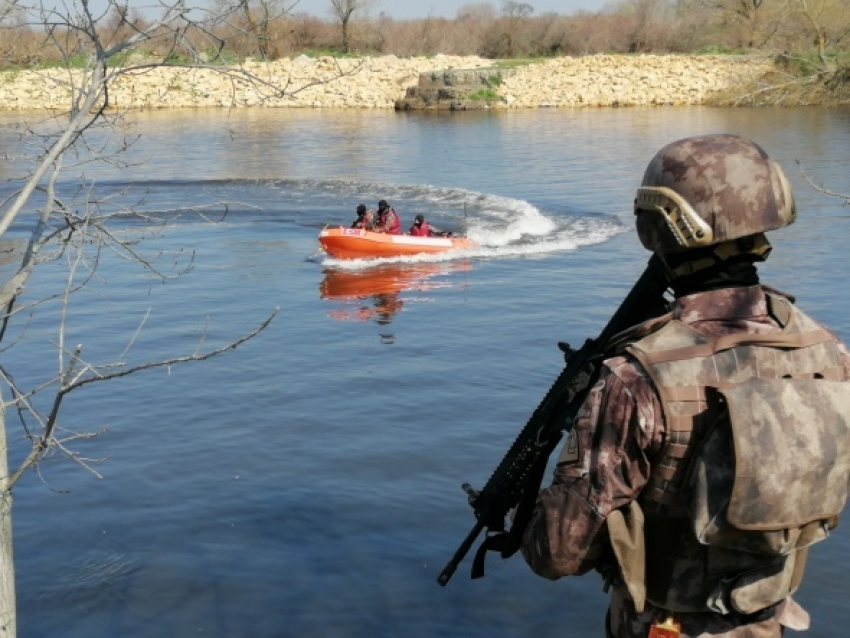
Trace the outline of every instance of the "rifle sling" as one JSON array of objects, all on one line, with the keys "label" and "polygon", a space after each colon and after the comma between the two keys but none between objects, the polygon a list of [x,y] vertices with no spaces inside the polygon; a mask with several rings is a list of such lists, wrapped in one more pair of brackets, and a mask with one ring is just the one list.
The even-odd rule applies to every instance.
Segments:
[{"label": "rifle sling", "polygon": [[487,536],[477,550],[473,561],[471,578],[476,579],[484,576],[484,563],[487,551],[498,551],[503,559],[507,559],[513,555],[520,549],[524,532],[532,517],[550,455],[562,437],[558,436],[552,438],[545,446],[544,453],[540,454],[529,472],[528,479],[525,483],[523,493],[517,505],[511,526],[509,531],[503,531]]},{"label": "rifle sling", "polygon": [[486,537],[477,550],[472,563],[471,578],[475,580],[484,576],[484,562],[487,551],[502,551],[501,549],[508,532],[500,532]]}]

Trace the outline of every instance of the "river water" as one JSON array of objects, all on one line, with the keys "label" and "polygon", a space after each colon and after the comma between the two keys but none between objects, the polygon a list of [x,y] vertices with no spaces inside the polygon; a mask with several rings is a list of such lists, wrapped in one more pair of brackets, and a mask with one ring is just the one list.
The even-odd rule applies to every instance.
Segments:
[{"label": "river water", "polygon": [[[219,346],[247,332],[279,308],[268,330],[239,349],[206,362],[171,366],[85,388],[68,397],[60,425],[66,430],[102,433],[67,445],[103,478],[56,454],[16,486],[14,520],[20,636],[24,638],[205,637],[498,637],[601,636],[606,599],[597,575],[549,582],[532,575],[520,557],[489,559],[485,578],[471,581],[469,556],[444,589],[435,578],[475,522],[460,484],[483,485],[563,365],[557,341],[580,343],[600,330],[647,262],[632,228],[631,202],[647,161],[663,144],[688,135],[723,131],[750,136],[783,164],[797,192],[800,222],[771,236],[775,252],[761,270],[765,282],[797,295],[800,306],[850,340],[846,255],[850,216],[843,201],[816,191],[806,178],[832,191],[850,192],[850,110],[670,108],[451,113],[304,110],[182,111],[132,114],[122,140],[133,141],[120,164],[79,166],[112,212],[132,207],[146,216],[117,215],[112,227],[148,257],[165,250],[158,266],[173,274],[190,265],[189,273],[163,282],[105,251],[97,279],[71,299],[66,343],[83,345],[88,362],[134,364]],[[359,202],[375,205],[382,197],[396,207],[406,226],[421,212],[438,227],[471,234],[482,246],[466,255],[344,264],[319,254],[316,237],[322,226],[349,222]],[[850,624],[846,572],[850,533],[841,525],[830,540],[814,548],[799,599],[814,616],[810,636],[835,637]],[[8,334],[1,364],[21,384],[36,384],[55,374],[56,304],[47,303]],[[3,115],[4,181],[22,171],[14,159],[23,148],[9,130],[33,114]],[[68,269],[46,265],[35,274],[24,301],[43,298],[62,287]],[[26,453],[23,431],[10,414],[9,440],[13,462]],[[11,238],[24,238],[31,216],[15,225]]]}]

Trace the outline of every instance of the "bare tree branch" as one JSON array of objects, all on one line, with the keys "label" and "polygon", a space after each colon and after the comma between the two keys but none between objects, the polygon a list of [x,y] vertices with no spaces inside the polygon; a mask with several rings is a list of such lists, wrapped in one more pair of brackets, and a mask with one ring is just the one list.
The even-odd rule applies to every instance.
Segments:
[{"label": "bare tree branch", "polygon": [[[215,43],[219,52],[225,46],[215,33],[218,18],[203,24],[183,0],[160,0],[160,17],[148,23],[132,14],[128,6],[108,0],[104,9],[95,9],[89,0],[70,0],[56,4],[33,0],[33,4],[14,2],[0,9],[0,16],[14,14],[24,28],[40,27],[45,35],[43,45],[57,51],[64,62],[62,71],[44,75],[69,96],[66,111],[21,128],[34,154],[16,159],[27,164],[19,186],[0,206],[0,239],[16,221],[33,224],[17,267],[0,285],[0,340],[4,348],[4,364],[0,368],[0,436],[5,443],[8,408],[15,409],[24,435],[16,441],[28,446],[24,459],[10,471],[5,446],[0,453],[0,539],[11,539],[11,490],[30,468],[40,475],[40,462],[54,456],[68,458],[95,475],[94,461],[75,450],[75,445],[104,431],[75,431],[61,426],[66,396],[96,382],[113,380],[150,369],[203,361],[236,349],[264,331],[278,313],[276,309],[252,330],[213,348],[206,345],[206,329],[191,353],[133,364],[125,360],[147,323],[147,313],[131,333],[117,358],[104,362],[84,359],[82,342],[72,348],[66,344],[71,334],[71,303],[80,293],[101,294],[94,284],[106,283],[99,271],[114,257],[136,265],[163,282],[190,273],[196,256],[193,250],[179,249],[170,265],[161,262],[172,253],[147,248],[138,237],[109,223],[118,216],[132,215],[158,222],[158,229],[167,228],[180,214],[191,213],[207,221],[225,219],[231,202],[220,202],[150,215],[143,211],[143,197],[131,205],[121,204],[128,192],[100,197],[94,181],[84,178],[83,167],[94,161],[129,167],[120,156],[134,141],[118,133],[123,117],[110,104],[112,85],[121,77],[166,64],[174,55],[189,55],[184,65],[216,68],[235,85],[240,81],[260,88],[263,95],[276,96],[306,88],[288,82],[282,87],[241,67],[215,67],[200,62],[201,54],[192,38]],[[46,371],[21,385],[15,377],[9,353],[24,342],[18,337],[5,344],[11,322],[22,323],[25,331],[36,314],[56,320],[55,337],[43,341],[55,354],[43,360]],[[15,636],[14,571],[9,552],[0,552],[0,633]],[[37,266],[52,264],[54,268],[67,268],[60,289],[19,303]],[[161,46],[163,53],[156,64],[126,65],[127,56],[142,44]],[[71,179],[79,184],[75,192],[66,193],[67,175],[81,171]],[[267,22],[270,15],[266,10],[262,19]]]},{"label": "bare tree branch", "polygon": [[[208,351],[156,361],[152,361],[118,370],[122,364],[116,363],[105,366],[97,366],[86,363],[81,359],[82,345],[78,345],[73,352],[59,380],[59,387],[55,394],[52,406],[43,424],[41,433],[32,439],[32,447],[26,458],[8,478],[9,488],[13,487],[24,472],[37,463],[47,448],[55,442],[54,434],[61,405],[64,398],[73,391],[92,383],[106,381],[154,368],[171,366],[184,363],[203,361],[235,349],[258,335],[267,328],[278,312],[277,308],[253,330],[228,344]],[[19,396],[16,401],[22,401],[23,397]],[[31,412],[35,410],[30,406]]]},{"label": "bare tree branch", "polygon": [[832,191],[820,185],[815,183],[808,173],[801,167],[799,160],[797,162],[800,172],[806,180],[814,189],[831,197],[839,198],[844,200],[844,205],[850,205],[850,194],[845,194]]}]

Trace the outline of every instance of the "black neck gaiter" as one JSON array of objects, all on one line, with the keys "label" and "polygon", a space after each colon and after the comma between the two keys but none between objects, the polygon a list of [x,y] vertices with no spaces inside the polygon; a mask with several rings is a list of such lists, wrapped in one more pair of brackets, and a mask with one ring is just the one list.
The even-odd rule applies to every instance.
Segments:
[{"label": "black neck gaiter", "polygon": [[[748,254],[741,254],[724,261],[719,261],[713,265],[688,275],[677,278],[670,283],[676,298],[692,294],[724,288],[755,286],[759,284],[759,278],[753,256]],[[687,260],[681,258],[677,260],[675,254],[666,257],[671,268],[693,259],[694,255],[690,254]]]}]

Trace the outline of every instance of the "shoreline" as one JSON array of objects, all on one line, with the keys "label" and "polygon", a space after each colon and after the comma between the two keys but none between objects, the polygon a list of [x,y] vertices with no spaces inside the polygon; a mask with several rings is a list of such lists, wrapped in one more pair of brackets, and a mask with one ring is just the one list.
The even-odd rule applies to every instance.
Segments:
[{"label": "shoreline", "polygon": [[[392,56],[336,59],[299,57],[268,62],[248,61],[239,66],[218,68],[157,66],[132,68],[114,78],[108,85],[111,109],[230,108],[345,108],[392,109],[405,95],[406,90],[420,84],[420,75],[443,71],[492,69],[492,90],[486,108],[566,108],[732,104],[735,93],[744,94],[750,86],[754,92],[779,70],[771,58],[759,57],[705,55],[599,55],[557,58],[501,70],[494,60],[471,56],[437,56],[430,58],[399,58]],[[0,83],[0,111],[35,110],[67,110],[71,94],[70,81],[81,76],[79,70],[53,69],[46,70],[6,71]],[[812,92],[801,93],[801,98],[811,98]],[[850,99],[840,100],[836,104],[850,104]],[[813,103],[810,99],[797,105]]]}]

